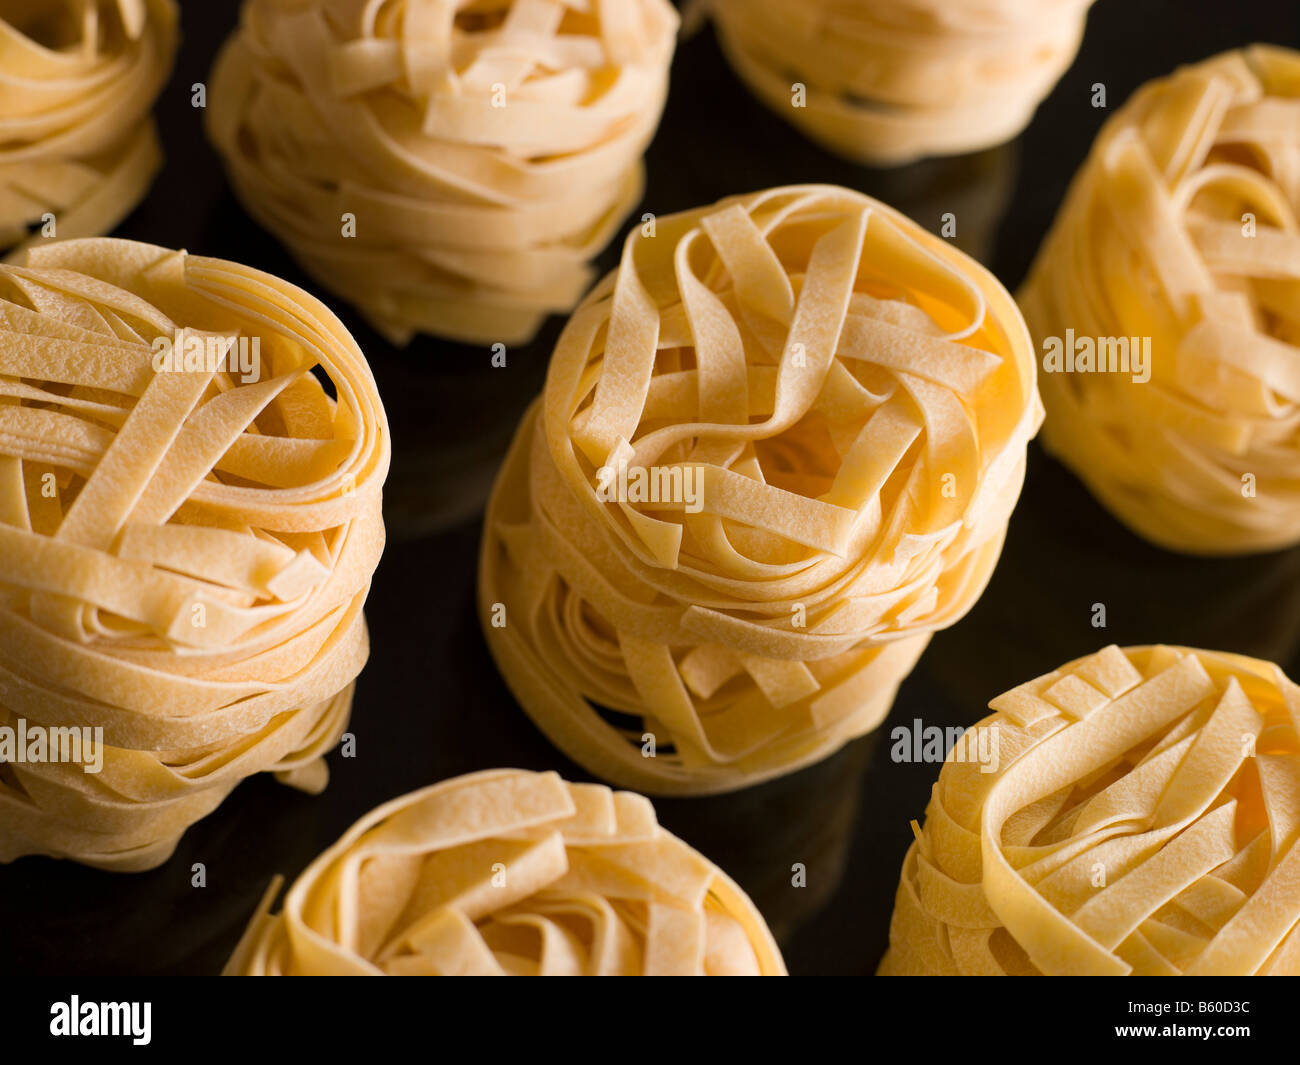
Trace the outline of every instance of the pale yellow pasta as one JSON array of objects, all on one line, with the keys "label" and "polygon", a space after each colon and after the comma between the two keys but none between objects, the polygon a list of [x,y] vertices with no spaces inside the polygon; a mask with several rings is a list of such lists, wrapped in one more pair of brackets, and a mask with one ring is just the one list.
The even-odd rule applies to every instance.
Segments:
[{"label": "pale yellow pasta", "polygon": [[[1019,297],[1043,357],[1058,356],[1059,365],[1041,378],[1049,415],[1043,441],[1123,523],[1159,546],[1193,554],[1224,555],[1277,549],[1300,539],[1300,52],[1256,45],[1216,57],[1146,85],[1107,122],[1073,185]],[[1133,351],[1144,352],[1145,367],[1134,373]]]},{"label": "pale yellow pasta", "polygon": [[597,286],[568,324],[552,357],[546,388],[519,428],[489,503],[480,567],[480,609],[491,651],[522,707],[565,753],[603,778],[653,794],[722,792],[815,762],[879,724],[931,633],[963,617],[991,576],[1023,478],[1026,447],[1042,418],[1027,331],[1012,300],[987,271],[901,215],[858,193],[830,186],[795,186],[739,197],[643,226],[626,241],[621,267]]},{"label": "pale yellow pasta", "polygon": [[476,343],[527,342],[549,314],[570,312],[594,279],[589,260],[604,248],[643,194],[643,151],[653,136],[665,101],[678,16],[665,0],[245,0],[241,25],[218,59],[212,82],[209,128],[245,208],[283,241],[311,276],[361,309],[373,325],[398,344],[421,332]]},{"label": "pale yellow pasta", "polygon": [[113,229],[144,197],[163,161],[150,111],[171,70],[177,44],[177,7],[173,0],[9,0],[0,11],[0,252],[27,246],[55,237],[64,239],[97,236]]},{"label": "pale yellow pasta", "polygon": [[923,156],[958,154],[1002,144],[1020,133],[1076,55],[1091,0],[704,0],[714,15],[723,49],[737,73],[767,106],[830,150],[858,162],[881,165],[901,164]]},{"label": "pale yellow pasta", "polygon": [[925,821],[904,862],[882,975],[1300,975],[1300,689],[1275,665],[1242,656],[1164,646],[1121,649],[1111,646],[1002,694],[988,705],[997,712],[975,726],[978,742],[960,739],[938,777]]},{"label": "pale yellow pasta", "polygon": [[659,826],[651,803],[642,796],[589,784],[568,784],[555,773],[491,770],[449,780],[387,803],[364,817],[296,879],[278,916],[268,912],[280,885],[274,883],[225,969],[226,975],[786,975],[782,957],[762,917],[741,889],[711,862]]},{"label": "pale yellow pasta", "polygon": [[0,862],[40,853],[119,871],[149,868],[166,860],[185,828],[214,809],[243,778],[266,770],[303,790],[318,791],[328,778],[323,756],[342,734],[368,647],[362,607],[384,541],[379,495],[390,457],[387,425],[368,366],[352,338],[324,305],[292,285],[244,266],[132,242],[103,238],[43,244],[0,270],[0,727],[50,736],[57,729],[100,730],[102,765],[44,757],[30,746],[0,766]]}]

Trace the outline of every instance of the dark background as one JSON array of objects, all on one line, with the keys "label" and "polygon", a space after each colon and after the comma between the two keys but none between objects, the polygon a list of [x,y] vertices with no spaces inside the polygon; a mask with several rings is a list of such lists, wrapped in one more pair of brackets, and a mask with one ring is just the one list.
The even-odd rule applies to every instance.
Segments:
[{"label": "dark background", "polygon": [[[39,857],[0,868],[0,965],[13,974],[218,973],[274,872],[294,876],[360,816],[383,801],[447,777],[490,767],[553,768],[572,781],[591,778],[552,748],[515,705],[493,667],[474,613],[474,582],[482,509],[492,476],[524,407],[539,388],[561,321],[553,320],[532,346],[510,351],[508,368],[493,370],[486,350],[420,338],[405,351],[393,351],[338,300],[323,292],[369,355],[391,422],[394,460],[384,500],[390,540],[367,604],[373,650],[352,711],[357,757],[330,756],[332,783],[322,796],[310,798],[261,776],[244,782],[219,810],[191,829],[168,864],[145,874],[109,874]],[[940,767],[892,763],[888,731],[895,724],[970,725],[994,695],[1107,643],[1178,643],[1256,655],[1300,675],[1300,551],[1214,562],[1160,552],[1126,532],[1034,444],[1026,487],[992,585],[965,621],[934,638],[881,731],[802,773],[732,796],[656,802],[662,823],[731,872],[765,912],[793,974],[869,974],[884,951],[900,863]],[[723,61],[708,26],[679,47],[664,124],[649,153],[646,210],[662,215],[768,186],[806,182],[840,183],[886,200],[934,230],[947,210],[957,213],[958,241],[1015,289],[1101,123],[1142,82],[1231,47],[1258,41],[1300,46],[1300,9],[1294,0],[1101,0],[1092,11],[1080,56],[1022,137],[1002,149],[884,172],[853,166],[825,153],[751,99]],[[316,290],[234,201],[189,96],[237,19],[235,0],[182,0],[184,40],[174,76],[157,107],[168,164],[149,197],[117,234],[243,262]],[[1109,110],[1091,107],[1092,85],[1106,85]],[[206,864],[208,887],[189,886],[194,862]],[[790,886],[794,862],[807,866],[807,888]],[[1106,604],[1107,629],[1091,627],[1095,603]],[[600,260],[605,270],[616,264],[619,241]]]}]

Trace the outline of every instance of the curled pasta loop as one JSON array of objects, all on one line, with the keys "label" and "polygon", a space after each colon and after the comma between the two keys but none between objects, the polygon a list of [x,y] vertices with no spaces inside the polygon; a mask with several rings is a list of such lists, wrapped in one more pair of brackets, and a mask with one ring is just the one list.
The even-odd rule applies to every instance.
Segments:
[{"label": "curled pasta loop", "polygon": [[643,152],[655,133],[666,95],[678,15],[665,0],[245,0],[240,28],[224,48],[214,71],[208,128],[247,210],[280,239],[317,281],[348,300],[396,344],[423,332],[468,342],[527,342],[550,313],[569,313],[594,279],[589,260],[605,248],[643,193]]},{"label": "curled pasta loop", "polygon": [[561,749],[595,774],[652,795],[733,790],[814,762],[878,725],[932,632],[963,617],[988,582],[1023,480],[1026,446],[1042,419],[1027,331],[1012,300],[988,272],[899,213],[854,191],[828,186],[795,186],[756,193],[658,221],[627,239],[620,268],[599,284],[571,319],[554,352],[544,393],[526,415],[496,483],[487,514],[479,580],[480,610],[491,651],[520,704]]},{"label": "curled pasta loop", "polygon": [[705,0],[714,15],[722,48],[733,68],[761,101],[829,150],[863,164],[897,165],[925,156],[960,154],[1004,143],[1019,134],[1077,54],[1090,0],[765,0]]},{"label": "curled pasta loop", "polygon": [[117,0],[114,4],[77,0],[20,0],[5,5],[5,17],[0,18],[0,251],[15,253],[51,237],[74,238],[97,236],[113,229],[144,197],[163,162],[155,127],[149,113],[171,70],[177,45],[178,10],[173,0]]},{"label": "curled pasta loop", "polygon": [[1160,546],[1190,554],[1227,555],[1278,549],[1300,540],[1300,226],[1300,52],[1258,45],[1216,57],[1146,85],[1106,123],[1075,181],[1019,297],[1036,340],[1062,363],[1041,378],[1048,413],[1044,445],[1075,472],[1110,511],[1135,532]]},{"label": "curled pasta loop", "polygon": [[962,737],[945,762],[917,836],[904,861],[882,975],[1300,975],[1300,740],[1300,690],[1276,665],[1237,655],[1165,646],[1125,648],[1109,647],[1004,693],[989,704],[995,712]]},{"label": "curled pasta loop", "polygon": [[277,916],[268,910],[281,885],[274,883],[224,971],[230,975],[786,975],[782,957],[762,917],[742,890],[711,862],[658,825],[653,807],[645,797],[589,784],[569,784],[554,773],[490,770],[450,780],[394,800],[368,813],[296,880]]},{"label": "curled pasta loop", "polygon": [[45,244],[0,269],[0,725],[32,734],[99,736],[100,768],[92,772],[84,743],[80,762],[19,756],[0,766],[0,862],[35,853],[70,858],[107,869],[140,870],[164,862],[187,827],[210,812],[244,778],[263,771],[304,790],[319,791],[328,779],[323,758],[348,722],[353,686],[369,652],[362,608],[384,541],[379,496],[389,460],[389,432],[372,376],[356,343],[326,306],[292,285],[244,266],[132,242],[101,238]]}]

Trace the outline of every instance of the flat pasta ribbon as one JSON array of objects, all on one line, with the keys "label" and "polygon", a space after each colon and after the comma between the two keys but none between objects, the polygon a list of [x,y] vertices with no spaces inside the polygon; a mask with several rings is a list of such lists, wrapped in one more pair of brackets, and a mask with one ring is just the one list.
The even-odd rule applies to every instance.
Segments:
[{"label": "flat pasta ribbon", "polygon": [[[1062,364],[1041,378],[1049,414],[1044,442],[1127,527],[1162,547],[1199,555],[1228,555],[1277,549],[1300,541],[1300,107],[1300,52],[1258,45],[1216,57],[1146,85],[1107,122],[1070,191],[1019,298],[1037,342],[1056,346]],[[1134,352],[1149,365],[1134,374]]]},{"label": "flat pasta ribbon", "polygon": [[[319,791],[327,781],[323,755],[343,732],[368,646],[362,608],[383,544],[380,489],[390,461],[387,423],[367,363],[352,338],[322,303],[284,281],[239,265],[132,242],[102,238],[54,243],[31,249],[19,265],[0,265],[0,723],[13,735],[67,736],[83,737],[81,763],[20,751],[0,765],[0,862],[42,853],[109,869],[140,870],[165,862],[185,828],[214,809],[243,778],[266,770],[304,790]],[[102,729],[98,773],[83,753]]]},{"label": "flat pasta ribbon", "polygon": [[902,164],[924,156],[959,154],[1005,143],[1021,131],[1076,56],[1091,0],[704,0],[714,15],[722,47],[731,65],[759,99],[827,149],[857,162],[880,165]]},{"label": "flat pasta ribbon", "polygon": [[490,770],[450,780],[394,800],[367,814],[296,880],[277,916],[268,912],[281,884],[274,883],[225,969],[225,975],[785,975],[784,962],[764,920],[741,889],[711,862],[659,826],[648,799],[590,784],[569,784],[554,773]]},{"label": "flat pasta ribbon", "polygon": [[[98,236],[115,228],[144,197],[163,161],[150,111],[171,70],[178,42],[178,12],[174,0],[117,0],[113,3],[84,0],[18,0],[5,4],[0,24],[0,251],[16,252],[54,236],[65,239]],[[47,216],[54,216],[53,232],[46,230]]]},{"label": "flat pasta ribbon", "polygon": [[1004,693],[989,704],[995,712],[960,738],[944,764],[917,837],[904,862],[882,975],[1300,975],[1300,689],[1274,665],[1244,656],[1164,646],[1121,649],[1111,646]]},{"label": "flat pasta ribbon", "polygon": [[795,186],[730,199],[636,230],[624,247],[621,267],[599,284],[571,319],[553,355],[545,391],[523,420],[489,502],[480,566],[480,610],[491,651],[516,697],[540,728],[573,759],[608,780],[654,794],[724,792],[818,761],[879,723],[932,632],[963,617],[988,582],[1023,480],[1026,446],[1042,418],[1027,330],[1012,300],[988,272],[910,220],[862,194],[830,186]]},{"label": "flat pasta ribbon", "polygon": [[665,0],[245,0],[240,28],[223,51],[213,72],[209,130],[248,212],[280,239],[315,279],[356,306],[385,336],[402,345],[418,332],[470,342],[526,343],[550,313],[569,313],[594,279],[589,260],[602,250],[643,195],[642,153],[654,134],[665,100],[678,16]]}]

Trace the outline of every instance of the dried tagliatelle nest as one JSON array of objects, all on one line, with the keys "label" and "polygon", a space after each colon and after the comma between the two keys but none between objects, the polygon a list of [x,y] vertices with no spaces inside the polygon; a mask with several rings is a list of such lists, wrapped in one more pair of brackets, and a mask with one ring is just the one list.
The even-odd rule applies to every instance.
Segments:
[{"label": "dried tagliatelle nest", "polygon": [[932,632],[963,617],[990,578],[1023,479],[1026,447],[1041,419],[1028,334],[1013,302],[990,273],[895,211],[856,192],[829,186],[795,186],[730,199],[640,228],[627,240],[620,268],[599,285],[572,317],[554,353],[545,390],[522,422],[489,503],[480,566],[479,607],[492,653],[524,710],[565,752],[598,776],[651,793],[707,793],[739,788],[816,761],[878,725]]},{"label": "dried tagliatelle nest", "polygon": [[213,810],[243,778],[266,770],[304,791],[320,790],[328,777],[322,757],[343,732],[368,647],[362,607],[384,540],[379,498],[390,455],[386,422],[368,366],[353,339],[322,303],[283,281],[238,264],[102,237],[32,248],[18,265],[0,265],[0,723],[11,735],[39,736],[0,765],[0,862],[35,853],[68,858],[107,869],[140,870],[164,862],[187,827]]},{"label": "dried tagliatelle nest", "polygon": [[995,712],[960,739],[942,769],[921,829],[904,862],[882,975],[1300,975],[1300,689],[1275,665],[1242,656],[1164,646],[1121,649],[1111,646],[1016,688],[989,703]]},{"label": "dried tagliatelle nest", "polygon": [[594,279],[589,260],[604,248],[642,195],[644,149],[654,135],[665,100],[678,16],[667,0],[377,0],[245,0],[241,26],[222,53],[214,72],[208,126],[246,209],[284,242],[312,277],[357,306],[377,328],[398,344],[421,332],[468,342],[526,342],[550,313],[570,312]]},{"label": "dried tagliatelle nest", "polygon": [[970,152],[1003,143],[1021,131],[1077,54],[1091,0],[704,0],[713,13],[724,52],[740,77],[767,106],[828,149],[857,162],[887,166],[926,156]]},{"label": "dried tagliatelle nest", "polygon": [[154,125],[148,115],[171,70],[177,44],[177,8],[173,0],[15,0],[0,9],[0,252],[50,239],[97,236],[114,228],[144,197],[163,160]]},{"label": "dried tagliatelle nest", "polygon": [[1125,525],[1160,546],[1193,554],[1222,555],[1277,549],[1300,539],[1300,52],[1259,46],[1227,53],[1147,85],[1107,122],[1068,195],[1019,298],[1044,356],[1043,394],[1049,413],[1044,442]]},{"label": "dried tagliatelle nest", "polygon": [[712,863],[658,825],[652,804],[641,796],[588,784],[568,784],[554,773],[492,770],[453,779],[387,803],[366,815],[302,874],[290,889],[278,916],[267,912],[280,884],[274,884],[224,971],[232,975],[785,975],[784,961],[762,917],[741,889]]}]

